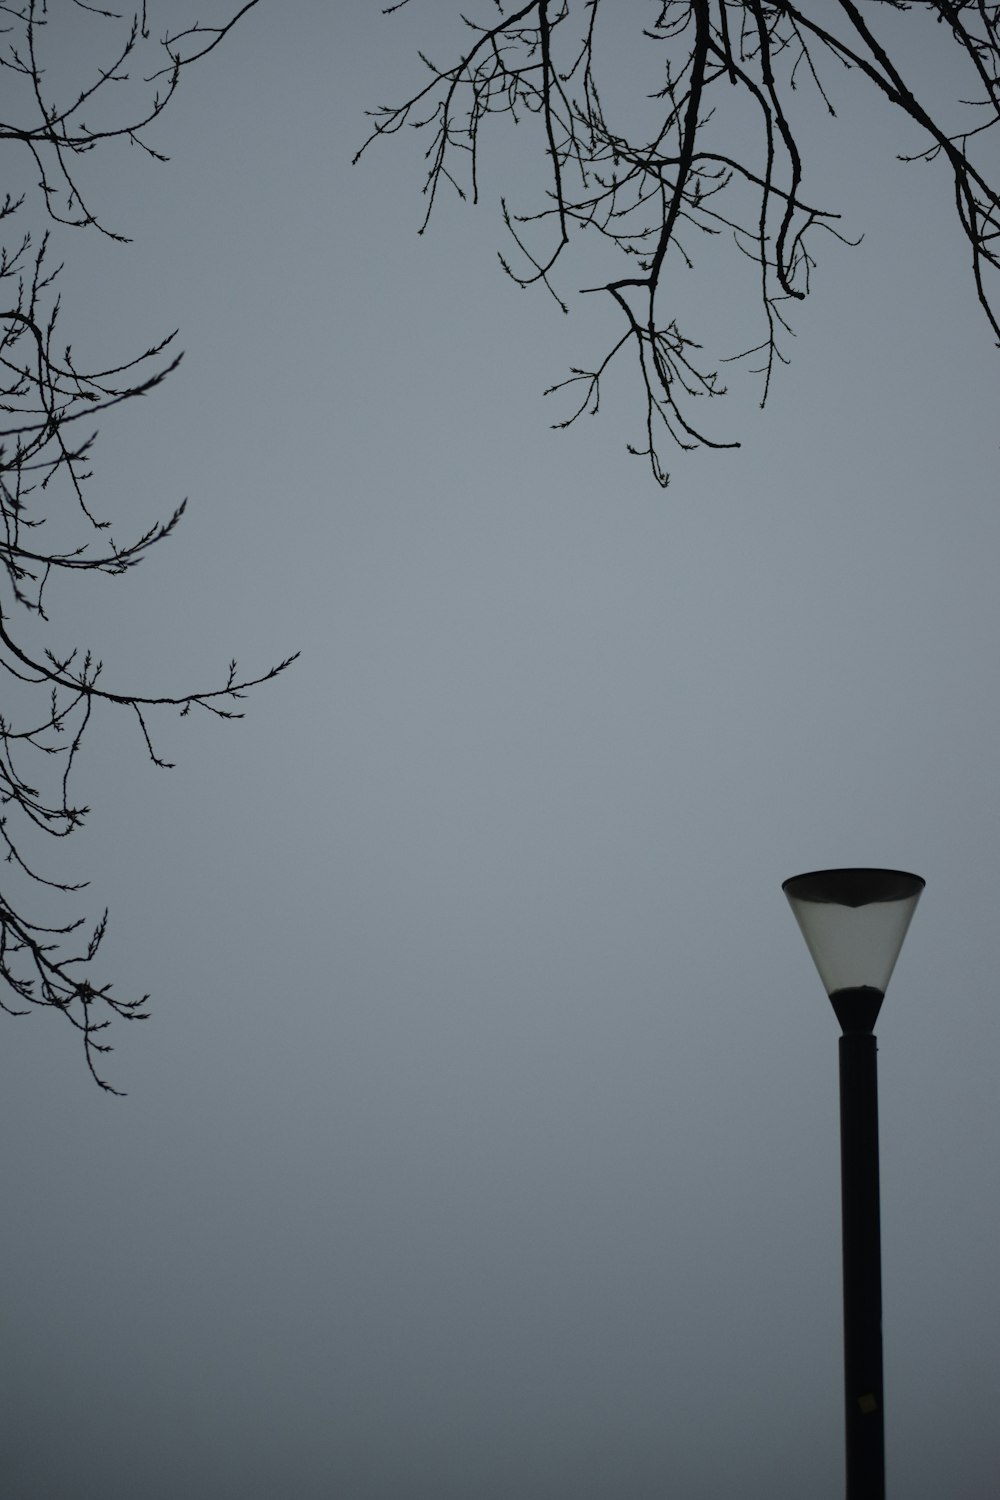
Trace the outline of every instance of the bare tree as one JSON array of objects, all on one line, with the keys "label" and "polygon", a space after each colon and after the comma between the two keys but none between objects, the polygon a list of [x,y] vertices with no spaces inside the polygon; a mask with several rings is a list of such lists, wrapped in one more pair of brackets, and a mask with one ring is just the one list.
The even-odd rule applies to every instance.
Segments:
[{"label": "bare tree", "polygon": [[[788,306],[808,295],[817,233],[838,234],[836,213],[811,202],[805,190],[806,140],[796,107],[810,88],[831,116],[845,72],[856,86],[876,91],[916,128],[917,150],[907,160],[943,166],[970,254],[974,288],[993,334],[1000,340],[995,274],[1000,266],[1000,173],[993,129],[1000,119],[1000,6],[980,0],[709,0],[656,0],[639,8],[597,0],[483,0],[484,20],[463,14],[450,61],[443,64],[421,54],[428,78],[403,104],[374,109],[371,141],[413,127],[427,136],[424,229],[445,184],[476,201],[480,194],[480,146],[485,123],[498,115],[534,131],[546,187],[534,207],[500,202],[511,249],[500,257],[505,272],[521,287],[540,285],[568,312],[556,278],[584,230],[597,275],[579,290],[611,299],[620,333],[590,367],[579,367],[547,391],[569,393],[571,405],[559,428],[598,408],[604,380],[629,357],[638,373],[644,406],[644,440],[629,451],[646,456],[660,485],[669,482],[660,454],[665,435],[682,448],[739,446],[711,435],[695,409],[700,401],[725,394],[720,367],[741,360],[757,373],[764,403],[777,365],[787,362]],[[751,345],[709,355],[687,319],[688,290],[675,272],[705,256],[706,237],[719,238],[756,282],[761,322]],[[906,45],[921,24],[923,43],[964,77],[946,119],[906,81]],[[612,107],[631,33],[645,54],[651,86]],[[410,0],[398,0],[385,13],[400,11]]]},{"label": "bare tree", "polygon": [[[115,1093],[100,1069],[100,1055],[110,1050],[104,1034],[113,1017],[145,1018],[147,997],[123,997],[95,971],[108,913],[91,926],[78,916],[54,925],[24,905],[33,883],[66,894],[82,887],[41,872],[29,847],[37,831],[59,840],[79,831],[89,810],[74,797],[73,773],[92,713],[117,709],[131,716],[153,764],[166,765],[154,746],[153,719],[164,711],[203,711],[223,719],[240,718],[239,703],[249,688],[278,675],[294,657],[256,675],[243,676],[234,660],[215,686],[174,697],[106,684],[102,663],[78,643],[57,651],[34,645],[67,573],[122,575],[171,534],[182,516],[183,504],[165,521],[146,524],[128,541],[116,541],[91,492],[95,417],[151,393],[178,365],[173,333],[143,351],[127,354],[111,368],[96,368],[71,347],[60,347],[58,275],[52,239],[84,233],[125,239],[99,216],[81,185],[82,158],[117,141],[144,150],[152,162],[166,159],[146,141],[146,131],[173,101],[185,69],[212,50],[257,0],[250,0],[221,26],[194,25],[153,39],[145,3],[137,16],[123,17],[78,0],[49,9],[44,0],[0,6],[0,140],[20,149],[28,168],[25,193],[9,193],[0,206],[5,234],[0,255],[0,549],[5,587],[0,588],[0,659],[8,685],[0,720],[0,837],[15,889],[0,892],[0,975],[8,991],[0,1006],[15,1015],[39,1005],[60,1010],[81,1034],[87,1066],[101,1087]],[[60,94],[58,61],[87,57],[87,43],[99,49],[89,75]],[[42,234],[16,228],[34,210],[48,223]]]}]

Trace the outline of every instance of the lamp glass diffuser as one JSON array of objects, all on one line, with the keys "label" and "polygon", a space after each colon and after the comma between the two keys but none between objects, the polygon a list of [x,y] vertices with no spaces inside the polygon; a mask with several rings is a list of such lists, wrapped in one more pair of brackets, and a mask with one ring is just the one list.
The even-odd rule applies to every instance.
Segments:
[{"label": "lamp glass diffuser", "polygon": [[917,875],[902,871],[858,868],[811,872],[787,879],[782,885],[829,997],[843,990],[873,990],[884,995],[925,881]]}]

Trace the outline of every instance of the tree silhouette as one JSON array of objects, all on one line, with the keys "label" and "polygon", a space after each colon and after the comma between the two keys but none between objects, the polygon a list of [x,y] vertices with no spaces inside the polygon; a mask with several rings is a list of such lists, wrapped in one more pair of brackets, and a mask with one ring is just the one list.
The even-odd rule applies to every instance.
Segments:
[{"label": "tree silhouette", "polygon": [[[669,482],[660,453],[665,436],[682,448],[739,446],[710,434],[698,403],[725,394],[721,366],[744,361],[757,375],[765,402],[778,364],[786,363],[790,304],[807,296],[818,233],[840,235],[835,211],[812,203],[804,188],[808,155],[800,105],[809,89],[832,116],[845,72],[857,86],[876,91],[916,127],[921,145],[907,160],[944,166],[969,250],[974,288],[993,334],[1000,339],[994,274],[1000,266],[1000,173],[993,129],[1000,119],[1000,5],[974,0],[806,0],[658,0],[639,9],[601,0],[482,0],[483,20],[464,14],[448,64],[420,55],[429,77],[404,103],[371,111],[374,127],[357,157],[375,140],[413,126],[427,137],[424,232],[443,185],[478,200],[482,131],[497,115],[532,131],[546,185],[534,207],[516,209],[504,196],[500,205],[511,248],[499,257],[505,271],[520,287],[542,286],[568,311],[556,277],[585,232],[592,276],[578,290],[611,299],[620,334],[589,367],[578,367],[546,392],[569,393],[570,409],[557,428],[598,410],[604,380],[629,357],[638,373],[644,408],[644,441],[629,449],[646,457],[659,484]],[[750,343],[710,355],[688,321],[689,288],[677,272],[705,258],[707,236],[729,248],[724,278],[749,270],[759,303],[759,334]],[[922,23],[921,42],[963,76],[945,120],[906,80],[907,48]],[[622,53],[644,54],[645,70],[622,100]],[[384,13],[400,11],[410,0],[396,0]]]},{"label": "tree silhouette", "polygon": [[[104,1035],[113,1017],[145,1018],[148,996],[124,998],[95,971],[108,913],[90,927],[81,916],[53,925],[27,913],[32,883],[66,894],[83,888],[41,872],[29,847],[37,831],[59,840],[81,829],[88,812],[73,792],[74,770],[91,716],[99,710],[121,709],[133,718],[153,764],[166,765],[154,746],[153,719],[165,709],[237,719],[246,690],[283,672],[294,656],[257,675],[243,676],[234,660],[215,686],[176,697],[106,685],[102,663],[80,644],[57,651],[35,645],[39,621],[49,621],[62,575],[81,572],[117,576],[134,567],[176,528],[185,507],[118,542],[90,492],[96,416],[153,392],[178,366],[173,334],[107,368],[95,368],[71,347],[60,347],[58,277],[53,241],[83,232],[125,240],[100,217],[80,186],[80,158],[115,141],[131,143],[154,161],[166,160],[143,136],[173,100],[185,69],[211,51],[257,0],[250,0],[222,26],[193,25],[153,40],[146,10],[129,19],[77,0],[50,10],[43,1],[4,5],[0,30],[0,140],[21,148],[30,186],[0,202],[4,236],[0,259],[0,547],[5,587],[0,588],[0,659],[8,685],[0,720],[0,838],[16,891],[0,892],[0,974],[8,990],[0,1005],[12,1015],[40,1006],[58,1009],[81,1034],[87,1065],[100,1087],[117,1094],[102,1075],[100,1056],[111,1049]],[[52,80],[60,58],[83,58],[100,48],[100,59],[66,96]],[[35,208],[47,225],[43,232],[17,227]]]}]

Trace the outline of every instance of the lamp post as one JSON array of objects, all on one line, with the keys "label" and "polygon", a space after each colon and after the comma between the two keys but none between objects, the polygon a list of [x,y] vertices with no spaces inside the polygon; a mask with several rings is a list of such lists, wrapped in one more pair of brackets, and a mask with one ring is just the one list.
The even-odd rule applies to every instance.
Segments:
[{"label": "lamp post", "polygon": [[925,881],[917,875],[893,870],[853,868],[806,873],[785,880],[783,887],[840,1023],[840,1082],[846,1451],[846,1500],[885,1500],[884,1457],[878,1126],[876,1042],[873,1031],[885,992]]}]

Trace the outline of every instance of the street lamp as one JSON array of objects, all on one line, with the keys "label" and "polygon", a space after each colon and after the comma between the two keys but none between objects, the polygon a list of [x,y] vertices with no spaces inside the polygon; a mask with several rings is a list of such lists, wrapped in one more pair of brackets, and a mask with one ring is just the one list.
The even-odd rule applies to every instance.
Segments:
[{"label": "street lamp", "polygon": [[900,871],[862,868],[819,871],[791,877],[782,885],[840,1023],[840,1080],[846,1444],[846,1500],[885,1500],[884,1457],[877,1083],[876,1040],[872,1032],[894,967],[925,882],[920,876]]}]

